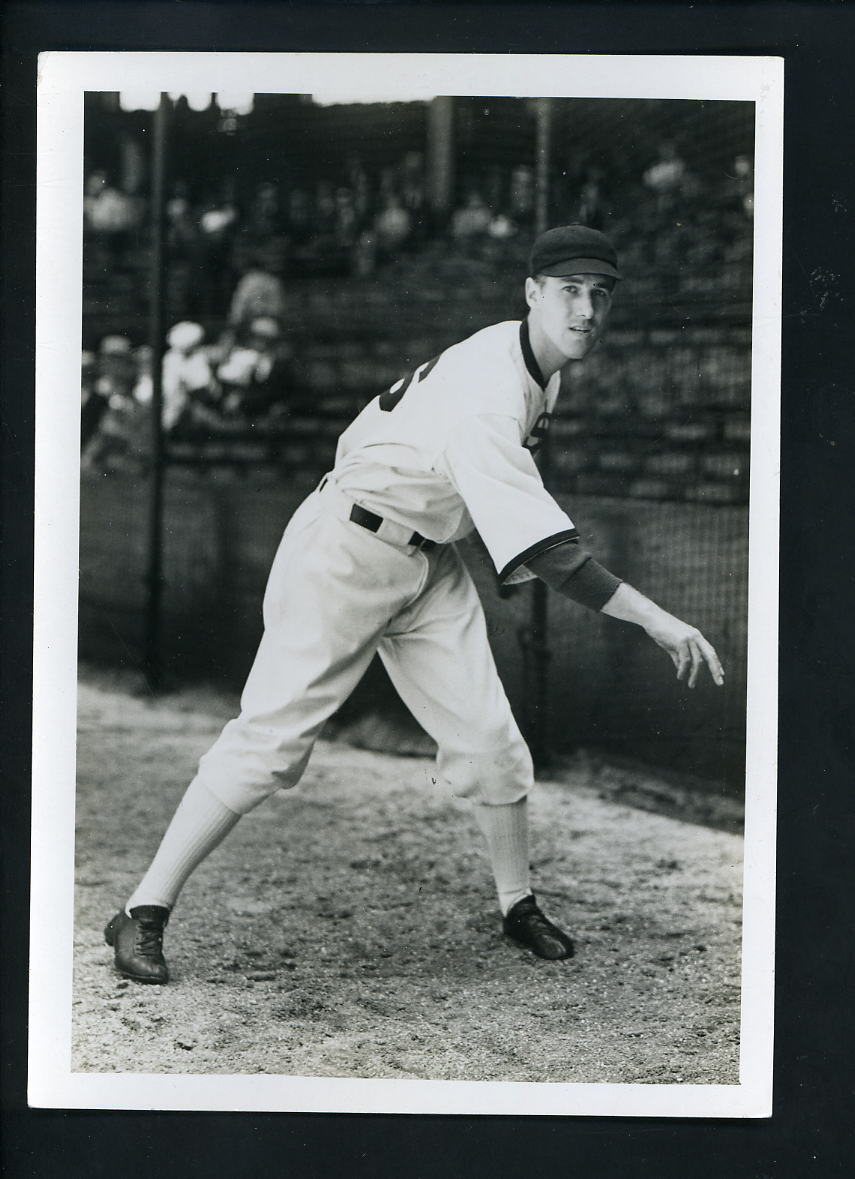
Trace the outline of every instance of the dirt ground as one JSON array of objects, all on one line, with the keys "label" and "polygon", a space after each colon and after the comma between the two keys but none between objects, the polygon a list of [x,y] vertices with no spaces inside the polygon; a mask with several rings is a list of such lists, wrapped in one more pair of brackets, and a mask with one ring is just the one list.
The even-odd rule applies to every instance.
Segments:
[{"label": "dirt ground", "polygon": [[[430,758],[393,756],[322,740],[298,790],[279,794],[245,818],[189,881],[169,925],[165,946],[174,979],[168,987],[142,987],[116,975],[102,927],[140,878],[196,764],[236,705],[231,697],[195,688],[154,700],[134,692],[132,681],[86,669],[79,697],[76,914],[72,1068],[82,1072],[277,1074],[358,1078],[736,1084],[738,1063],[742,845],[735,808],[701,801],[670,779],[579,755],[538,783],[531,802],[534,882],[544,908],[574,932],[578,954],[568,963],[543,963],[503,939],[481,838],[465,805],[448,798],[433,784]],[[717,824],[677,818],[682,800],[686,813]]]}]

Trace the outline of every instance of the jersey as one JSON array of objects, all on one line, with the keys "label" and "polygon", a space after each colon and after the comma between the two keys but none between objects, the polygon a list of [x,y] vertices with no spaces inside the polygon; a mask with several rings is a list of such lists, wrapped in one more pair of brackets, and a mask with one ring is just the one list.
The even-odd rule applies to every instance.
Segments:
[{"label": "jersey", "polygon": [[559,373],[545,382],[530,346],[527,320],[498,323],[479,331],[417,367],[369,403],[340,437],[332,477],[340,490],[359,504],[439,543],[458,540],[477,528],[503,584],[530,578],[526,561],[578,535],[572,521],[545,488],[533,457],[548,428],[560,386]]}]

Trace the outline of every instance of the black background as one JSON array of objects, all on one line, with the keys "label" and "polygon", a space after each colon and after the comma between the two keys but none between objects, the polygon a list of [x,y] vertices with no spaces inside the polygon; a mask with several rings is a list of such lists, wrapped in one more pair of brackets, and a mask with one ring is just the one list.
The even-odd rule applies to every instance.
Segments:
[{"label": "black background", "polygon": [[[855,1168],[853,902],[853,694],[850,671],[855,663],[853,524],[855,517],[855,410],[853,296],[855,11],[843,2],[703,4],[607,3],[424,5],[158,2],[46,3],[35,0],[0,7],[2,57],[2,505],[2,809],[2,1129],[0,1169],[6,1177],[259,1175],[457,1177],[567,1174],[582,1177],[681,1176],[759,1179],[850,1174]],[[36,52],[46,49],[105,50],[152,50],[693,53],[776,55],[786,60],[785,180],[777,986],[774,1117],[755,1121],[65,1112],[26,1109],[26,1023],[31,663],[33,459],[35,112]]]}]

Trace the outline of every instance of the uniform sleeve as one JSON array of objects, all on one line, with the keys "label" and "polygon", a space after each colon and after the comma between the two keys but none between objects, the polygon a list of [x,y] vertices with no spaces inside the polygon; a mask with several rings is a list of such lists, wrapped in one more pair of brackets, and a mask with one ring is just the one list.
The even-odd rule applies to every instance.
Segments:
[{"label": "uniform sleeve", "polygon": [[506,582],[532,558],[565,541],[578,538],[578,534],[572,521],[546,490],[530,452],[521,444],[519,424],[514,417],[498,415],[479,415],[466,418],[456,424],[455,435],[436,460],[436,469],[447,477],[462,499],[489,552],[501,582]]},{"label": "uniform sleeve", "polygon": [[531,570],[554,590],[590,609],[598,611],[608,602],[622,581],[597,562],[577,540],[564,542],[530,559],[528,563]]}]

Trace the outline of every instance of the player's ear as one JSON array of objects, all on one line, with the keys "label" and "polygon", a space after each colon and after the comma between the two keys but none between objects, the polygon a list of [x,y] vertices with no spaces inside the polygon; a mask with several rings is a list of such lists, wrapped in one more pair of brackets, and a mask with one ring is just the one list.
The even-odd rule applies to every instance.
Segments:
[{"label": "player's ear", "polygon": [[533,307],[537,300],[540,292],[540,286],[536,280],[532,277],[527,277],[525,284],[525,294],[526,302],[529,308]]}]

